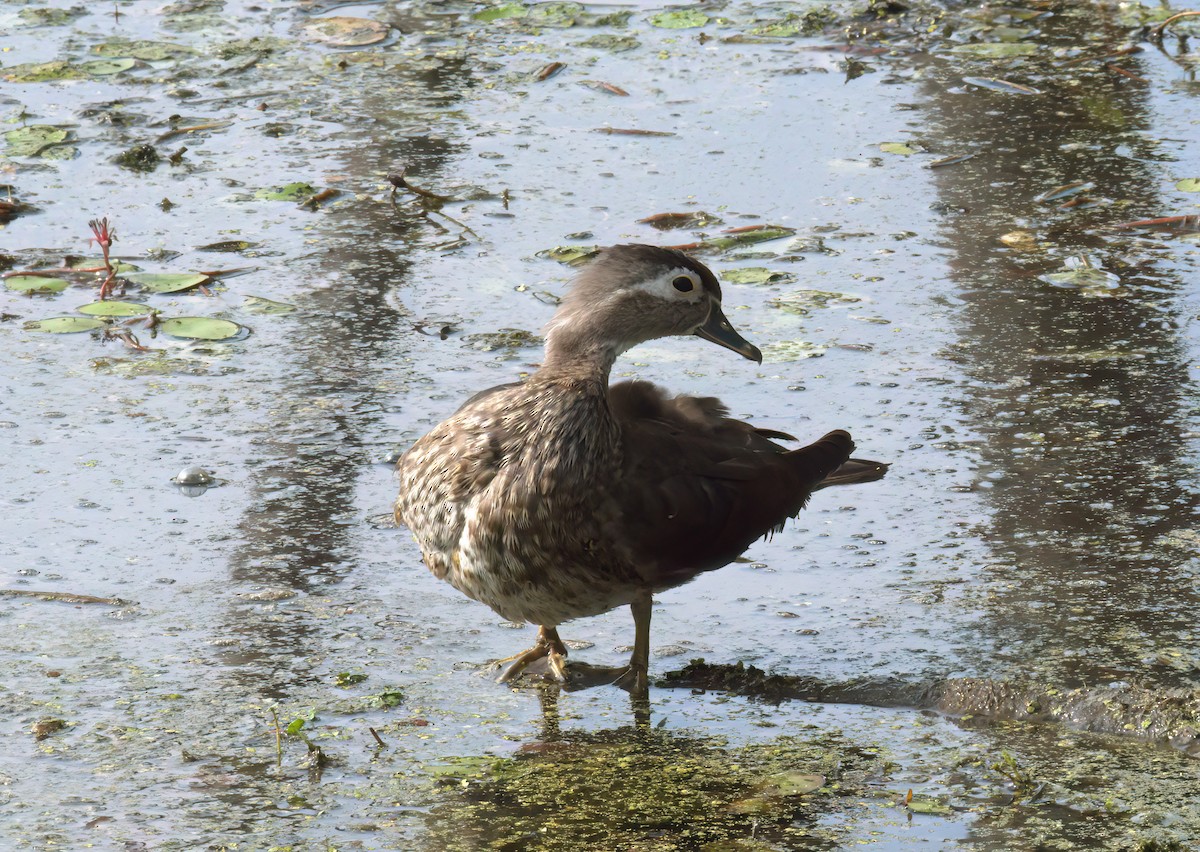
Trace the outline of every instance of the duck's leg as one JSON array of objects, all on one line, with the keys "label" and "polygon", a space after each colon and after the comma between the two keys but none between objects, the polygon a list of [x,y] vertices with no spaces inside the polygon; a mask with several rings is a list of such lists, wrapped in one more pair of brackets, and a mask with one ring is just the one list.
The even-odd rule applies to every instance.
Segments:
[{"label": "duck's leg", "polygon": [[648,593],[632,601],[630,605],[635,625],[635,640],[628,667],[617,677],[614,683],[624,689],[628,690],[635,696],[646,696],[648,692],[648,675],[652,605],[652,596]]},{"label": "duck's leg", "polygon": [[530,648],[514,656],[497,661],[496,665],[511,663],[496,681],[502,683],[509,682],[521,674],[530,664],[539,659],[546,658],[548,668],[555,679],[561,682],[566,682],[566,666],[567,648],[560,638],[555,627],[540,626],[535,644]]}]

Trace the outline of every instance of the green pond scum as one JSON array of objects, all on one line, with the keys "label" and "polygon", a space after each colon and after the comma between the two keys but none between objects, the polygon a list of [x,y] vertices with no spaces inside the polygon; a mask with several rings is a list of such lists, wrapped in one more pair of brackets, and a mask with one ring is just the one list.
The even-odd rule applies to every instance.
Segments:
[{"label": "green pond scum", "polygon": [[[18,850],[629,850],[661,852],[868,849],[1190,850],[1200,847],[1200,477],[1200,147],[1196,146],[1200,18],[1176,3],[1045,0],[1022,5],[728,0],[666,4],[391,0],[347,5],[239,0],[70,4],[34,0],[0,5],[0,438],[0,848]],[[847,426],[863,455],[893,464],[885,481],[814,498],[798,521],[725,568],[656,600],[648,706],[615,689],[496,684],[493,665],[532,633],[439,586],[391,515],[394,455],[480,389],[520,379],[540,361],[541,331],[570,277],[599,247],[625,241],[685,247],[718,270],[730,320],[764,351],[761,368],[719,359],[691,340],[656,341],[617,361],[614,378],[647,378],[680,393],[720,397],[737,417],[804,438]],[[574,660],[611,664],[629,655],[625,612],[562,626]],[[181,488],[179,470],[203,469],[221,488]]]}]

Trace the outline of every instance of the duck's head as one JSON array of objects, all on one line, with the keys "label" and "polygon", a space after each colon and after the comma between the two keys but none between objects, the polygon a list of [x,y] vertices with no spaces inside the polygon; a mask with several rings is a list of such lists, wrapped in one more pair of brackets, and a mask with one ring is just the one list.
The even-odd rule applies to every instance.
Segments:
[{"label": "duck's head", "polygon": [[742,337],[733,327],[722,311],[720,286],[714,274],[705,265],[676,250],[637,244],[606,247],[580,272],[547,328],[547,359],[604,353],[611,358],[642,342],[672,335],[695,335],[761,363],[761,351]]}]

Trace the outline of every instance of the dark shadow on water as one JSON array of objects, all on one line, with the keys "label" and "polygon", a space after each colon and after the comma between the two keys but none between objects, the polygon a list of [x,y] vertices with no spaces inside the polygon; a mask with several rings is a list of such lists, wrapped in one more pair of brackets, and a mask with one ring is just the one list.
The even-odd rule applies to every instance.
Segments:
[{"label": "dark shadow on water", "polygon": [[1200,689],[1143,688],[1129,685],[1066,689],[1046,683],[1006,682],[975,678],[952,678],[911,681],[894,678],[867,678],[844,682],[827,682],[816,678],[769,674],[749,665],[712,665],[696,660],[682,670],[666,674],[658,686],[730,692],[772,702],[793,700],[934,711],[954,717],[1056,724],[1078,731],[1121,736],[1168,744],[1190,756],[1200,758]]},{"label": "dark shadow on water", "polygon": [[[377,76],[365,97],[347,104],[362,114],[340,117],[346,124],[335,155],[363,190],[356,199],[320,212],[313,229],[315,248],[310,259],[310,285],[300,301],[286,350],[279,354],[269,437],[257,444],[263,460],[254,470],[251,504],[238,527],[243,540],[230,560],[230,578],[238,586],[280,588],[302,594],[341,582],[353,568],[360,551],[354,536],[362,521],[355,493],[365,467],[379,462],[362,438],[393,399],[392,381],[403,358],[411,322],[392,294],[405,283],[414,250],[426,232],[422,219],[399,211],[388,199],[384,174],[402,164],[418,164],[420,173],[433,180],[457,148],[444,121],[433,131],[429,119],[454,101],[472,73],[468,63],[458,59],[440,62],[434,70]],[[311,679],[305,659],[319,623],[296,611],[285,618],[261,617],[250,604],[231,611],[229,629],[240,639],[236,650],[225,655],[232,677],[266,698],[282,699],[291,685]]]},{"label": "dark shadow on water", "polygon": [[[958,345],[947,355],[971,379],[962,404],[984,441],[979,450],[979,482],[993,511],[981,532],[993,549],[983,648],[1018,675],[1027,674],[1072,686],[1127,679],[1168,686],[1195,685],[1193,666],[1174,661],[1169,649],[1189,644],[1200,610],[1193,578],[1194,551],[1172,540],[1172,533],[1192,528],[1200,511],[1200,492],[1194,470],[1196,409],[1178,295],[1184,286],[1166,241],[1109,230],[1107,225],[1161,213],[1159,161],[1170,158],[1169,146],[1146,134],[1153,120],[1144,87],[1098,63],[1028,62],[1006,68],[1006,75],[1043,91],[1037,96],[1008,95],[964,85],[958,75],[991,74],[985,65],[960,67],[934,74],[921,108],[930,132],[947,154],[974,152],[974,160],[936,171],[937,193],[948,210],[941,231],[961,303]],[[1042,44],[1102,55],[1123,47],[1129,31],[1109,23],[1104,10],[1085,16],[1066,5],[1038,20]],[[1072,196],[1048,203],[1035,200],[1050,189],[1078,182],[1094,184],[1084,195],[1099,202],[1132,200],[1133,204],[1060,209]],[[1037,277],[1062,272],[1083,259],[1117,277],[1091,286],[1072,281],[1051,283]],[[1141,75],[1136,55],[1124,63]]]}]

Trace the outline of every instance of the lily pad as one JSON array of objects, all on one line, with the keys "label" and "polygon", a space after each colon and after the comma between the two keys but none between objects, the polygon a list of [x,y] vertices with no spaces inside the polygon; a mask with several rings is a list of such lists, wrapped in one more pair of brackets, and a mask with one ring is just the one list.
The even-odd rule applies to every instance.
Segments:
[{"label": "lily pad", "polygon": [[883,152],[907,156],[918,153],[923,149],[903,143],[891,142],[888,142],[879,144],[879,149]]},{"label": "lily pad", "polygon": [[[92,257],[68,256],[65,260],[66,267],[73,270],[101,270],[105,267],[103,257]],[[122,260],[110,258],[110,262],[117,273],[134,272],[139,271],[140,267]]]},{"label": "lily pad", "polygon": [[648,21],[652,26],[669,29],[681,29],[702,27],[709,23],[710,17],[696,9],[677,9],[671,11],[661,12],[650,17]]},{"label": "lily pad", "polygon": [[760,36],[774,38],[787,38],[805,34],[817,34],[833,15],[831,12],[815,9],[803,15],[791,13],[780,19],[766,21],[748,31],[749,36]]},{"label": "lily pad", "polygon": [[192,49],[184,45],[144,40],[129,41],[117,39],[93,47],[93,52],[105,57],[132,58],[151,62],[165,60],[195,53]]},{"label": "lily pad", "polygon": [[949,815],[954,813],[954,809],[947,804],[935,798],[923,796],[914,796],[907,803],[907,808],[914,813],[934,815]]},{"label": "lily pad", "polygon": [[197,273],[159,273],[139,272],[122,275],[127,281],[151,292],[164,293],[176,292],[207,283],[211,280],[210,276]]},{"label": "lily pad", "polygon": [[197,251],[216,252],[241,252],[258,246],[260,244],[246,240],[227,240],[203,245],[196,248]]},{"label": "lily pad", "polygon": [[261,189],[255,192],[255,197],[264,200],[294,201],[298,202],[313,196],[317,193],[317,189],[306,182],[296,182],[282,186],[265,189]]},{"label": "lily pad", "polygon": [[723,271],[721,276],[724,280],[734,284],[751,284],[758,285],[787,283],[795,280],[795,275],[788,272],[761,267],[745,267]]},{"label": "lily pad", "polygon": [[1093,267],[1080,267],[1059,272],[1039,276],[1040,280],[1058,287],[1068,288],[1094,292],[1099,291],[1116,289],[1120,283],[1119,276],[1105,270]]},{"label": "lily pad", "polygon": [[137,64],[137,60],[132,58],[116,58],[95,60],[83,63],[79,68],[84,72],[92,76],[111,76],[134,68]]},{"label": "lily pad", "polygon": [[31,293],[38,292],[60,292],[68,287],[70,283],[65,279],[28,275],[18,275],[5,278],[5,286],[12,291]]},{"label": "lily pad", "polygon": [[550,259],[563,264],[575,266],[586,262],[599,250],[599,246],[593,245],[572,246],[564,245],[540,251],[536,253],[537,258]]},{"label": "lily pad", "polygon": [[6,153],[10,156],[35,156],[49,146],[63,143],[69,136],[69,132],[49,125],[31,125],[9,131],[4,134],[6,145]]},{"label": "lily pad", "polygon": [[634,36],[605,33],[593,36],[576,43],[577,46],[609,51],[616,53],[632,50],[640,46],[640,42]]},{"label": "lily pad", "polygon": [[42,63],[27,63],[12,66],[0,72],[5,80],[12,82],[26,83],[81,79],[87,76],[81,69],[64,60],[56,60]]},{"label": "lily pad", "polygon": [[796,772],[784,772],[766,778],[760,788],[760,793],[783,796],[789,796],[802,795],[816,791],[825,785],[826,779],[825,775]]},{"label": "lily pad", "polygon": [[823,356],[828,349],[824,346],[800,340],[792,341],[779,341],[769,344],[763,348],[762,353],[765,362],[772,363],[788,362]]},{"label": "lily pad", "polygon": [[1184,192],[1200,192],[1200,178],[1189,178],[1187,179],[1182,179],[1175,184],[1177,190]]},{"label": "lily pad", "polygon": [[143,304],[115,300],[113,301],[99,301],[87,304],[77,308],[79,312],[90,316],[113,317],[129,317],[146,315],[152,312],[153,308]]},{"label": "lily pad", "polygon": [[522,348],[539,346],[543,343],[542,338],[531,332],[522,329],[502,328],[495,332],[488,332],[466,335],[463,339],[466,344],[475,349],[486,352],[501,350],[510,353]]},{"label": "lily pad", "polygon": [[744,228],[729,229],[716,236],[705,239],[690,250],[698,252],[718,251],[723,252],[736,247],[748,245],[775,240],[795,235],[795,229],[783,226],[771,225],[763,225]]},{"label": "lily pad", "polygon": [[484,22],[489,22],[497,20],[525,17],[529,12],[523,4],[513,3],[503,3],[479,11],[471,15],[473,19]]},{"label": "lily pad", "polygon": [[172,336],[190,339],[213,340],[222,340],[231,338],[239,334],[241,327],[236,323],[226,320],[207,317],[177,317],[161,321],[158,326],[161,331]]},{"label": "lily pad", "polygon": [[26,331],[36,331],[50,333],[72,333],[89,331],[105,326],[104,321],[95,317],[77,316],[63,316],[26,322],[23,327]]},{"label": "lily pad", "polygon": [[17,16],[26,26],[61,26],[88,13],[85,8],[77,6],[70,9],[27,8],[20,11]]},{"label": "lily pad", "polygon": [[528,8],[528,16],[530,23],[542,26],[566,28],[574,26],[577,20],[584,12],[584,7],[578,3],[570,2],[549,2],[534,5]]},{"label": "lily pad", "polygon": [[809,289],[801,290],[778,297],[770,302],[771,306],[792,314],[807,315],[812,309],[827,308],[833,306],[843,306],[859,303],[863,301],[862,297],[844,293]]},{"label": "lily pad", "polygon": [[958,55],[987,59],[996,59],[1032,56],[1038,52],[1038,46],[1030,43],[981,42],[957,45],[948,51]]},{"label": "lily pad", "polygon": [[293,305],[276,301],[262,297],[247,295],[242,305],[243,309],[251,313],[263,315],[277,315],[289,313],[296,311],[297,307]]},{"label": "lily pad", "polygon": [[304,24],[303,29],[308,40],[341,47],[353,47],[373,44],[386,40],[389,30],[387,25],[370,19],[345,16],[333,16],[314,19]]}]

